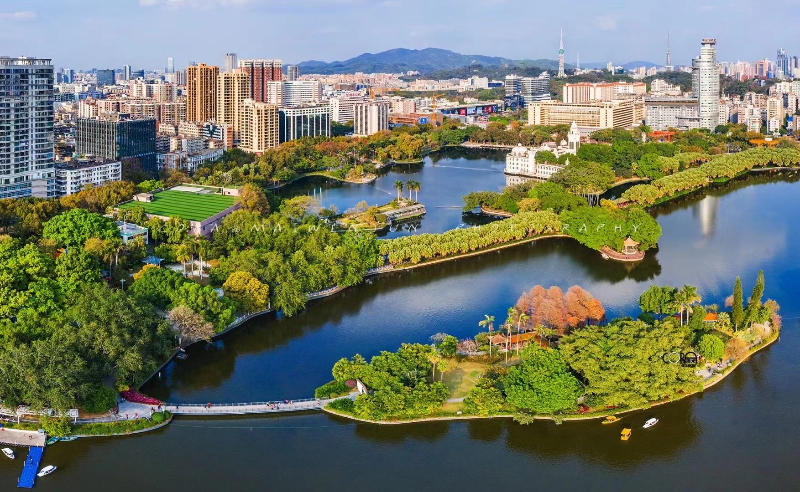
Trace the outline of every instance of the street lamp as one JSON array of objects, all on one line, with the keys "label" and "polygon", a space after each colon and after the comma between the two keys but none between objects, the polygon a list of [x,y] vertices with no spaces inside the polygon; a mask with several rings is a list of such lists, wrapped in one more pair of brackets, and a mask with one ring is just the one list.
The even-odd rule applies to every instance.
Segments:
[{"label": "street lamp", "polygon": [[122,289],[124,292],[124,287],[125,279],[121,279],[120,281],[122,285]]}]

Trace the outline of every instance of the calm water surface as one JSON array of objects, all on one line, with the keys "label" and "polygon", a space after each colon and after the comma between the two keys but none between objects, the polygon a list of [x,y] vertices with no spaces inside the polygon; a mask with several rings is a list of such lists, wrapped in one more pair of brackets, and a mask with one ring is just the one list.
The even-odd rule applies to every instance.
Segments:
[{"label": "calm water surface", "polygon": [[[341,213],[363,200],[369,205],[382,205],[397,197],[395,182],[413,180],[421,184],[420,191],[411,195],[426,206],[426,214],[422,219],[404,222],[391,230],[383,231],[379,235],[389,238],[416,233],[439,233],[461,226],[472,225],[487,221],[478,216],[462,215],[463,196],[471,191],[480,190],[500,191],[506,184],[506,178],[503,172],[505,153],[494,151],[480,151],[456,149],[448,149],[425,158],[423,164],[408,165],[400,164],[381,171],[378,178],[369,185],[346,183],[322,177],[310,177],[292,183],[278,192],[283,197],[307,195],[317,198],[323,207],[335,206]],[[404,189],[402,195],[408,198],[409,192]]]},{"label": "calm water surface", "polygon": [[[636,312],[636,298],[651,283],[698,286],[705,302],[722,304],[739,274],[749,292],[759,269],[766,271],[766,295],[780,302],[785,322],[781,340],[752,358],[724,381],[704,394],[624,418],[635,429],[631,441],[619,441],[619,426],[601,426],[598,422],[520,425],[505,419],[398,426],[359,424],[321,414],[252,418],[179,419],[163,430],[130,438],[84,439],[47,448],[44,463],[59,465],[59,472],[36,482],[41,490],[273,490],[277,489],[422,490],[495,490],[501,488],[567,490],[800,490],[797,412],[800,405],[798,316],[800,220],[800,187],[788,180],[766,183],[751,178],[662,208],[655,213],[664,230],[659,250],[637,266],[610,263],[573,241],[550,239],[475,258],[380,277],[328,299],[313,303],[305,312],[291,318],[261,317],[212,346],[190,348],[188,360],[172,365],[143,391],[170,401],[203,403],[309,397],[317,386],[331,379],[330,367],[338,358],[358,352],[369,358],[381,350],[394,350],[401,342],[425,342],[432,333],[443,331],[461,337],[473,336],[484,313],[501,317],[522,291],[536,284],[585,287],[602,301],[611,315]],[[0,490],[11,490],[20,472],[20,462],[0,461]],[[643,432],[641,424],[652,415],[662,420],[655,428]]]}]

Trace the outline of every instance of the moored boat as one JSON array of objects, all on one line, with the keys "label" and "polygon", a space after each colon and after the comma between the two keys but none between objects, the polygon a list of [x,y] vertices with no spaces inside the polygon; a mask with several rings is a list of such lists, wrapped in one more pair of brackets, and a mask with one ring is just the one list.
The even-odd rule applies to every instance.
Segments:
[{"label": "moored boat", "polygon": [[38,472],[37,476],[39,477],[43,477],[52,473],[56,471],[57,467],[52,465],[48,465],[43,468]]},{"label": "moored boat", "polygon": [[653,426],[657,423],[658,423],[658,419],[656,418],[649,418],[643,426],[643,428],[649,428]]},{"label": "moored boat", "polygon": [[50,445],[55,444],[55,443],[60,441],[62,439],[59,437],[51,437],[46,440],[46,445]]},{"label": "moored boat", "polygon": [[611,415],[609,416],[607,416],[603,422],[602,420],[602,424],[609,424],[614,423],[620,420],[618,417]]},{"label": "moored boat", "polygon": [[3,454],[7,457],[11,459],[14,459],[15,457],[13,450],[12,450],[9,448],[3,448],[2,451]]}]

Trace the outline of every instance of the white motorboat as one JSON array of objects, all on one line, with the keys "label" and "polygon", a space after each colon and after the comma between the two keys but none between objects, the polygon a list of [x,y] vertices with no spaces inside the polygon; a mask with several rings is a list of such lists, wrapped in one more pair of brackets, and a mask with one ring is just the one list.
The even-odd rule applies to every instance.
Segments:
[{"label": "white motorboat", "polygon": [[52,473],[57,470],[56,466],[50,465],[43,467],[38,473],[37,476],[39,477],[43,477]]},{"label": "white motorboat", "polygon": [[5,456],[11,459],[14,459],[15,457],[13,450],[9,448],[3,448],[2,451]]},{"label": "white motorboat", "polygon": [[649,428],[657,424],[658,423],[658,419],[656,418],[651,418],[647,420],[643,426],[643,428]]}]

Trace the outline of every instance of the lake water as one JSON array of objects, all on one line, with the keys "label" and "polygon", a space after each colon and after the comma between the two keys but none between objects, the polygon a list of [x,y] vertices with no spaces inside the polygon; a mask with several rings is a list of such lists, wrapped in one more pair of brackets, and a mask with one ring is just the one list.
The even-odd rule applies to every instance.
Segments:
[{"label": "lake water", "polygon": [[[610,262],[571,240],[549,239],[485,255],[415,270],[380,276],[330,298],[312,303],[306,311],[292,318],[260,317],[211,346],[190,348],[188,360],[176,363],[142,389],[148,394],[175,402],[226,402],[309,397],[317,386],[331,379],[330,368],[337,359],[359,352],[366,357],[397,348],[401,342],[426,342],[431,334],[442,331],[461,337],[473,336],[484,313],[501,317],[523,291],[535,285],[582,286],[602,301],[610,315],[637,314],[637,296],[651,284],[698,285],[704,304],[724,302],[739,274],[748,295],[760,268],[766,273],[766,295],[779,301],[785,321],[780,341],[752,357],[724,381],[703,394],[624,418],[634,430],[630,442],[619,441],[619,425],[603,426],[596,421],[558,425],[544,421],[526,427],[505,419],[385,426],[357,423],[319,413],[255,418],[179,418],[161,431],[125,438],[97,438],[57,444],[46,449],[43,464],[56,464],[60,471],[37,482],[37,489],[65,491],[112,490],[338,490],[583,490],[798,490],[800,483],[796,444],[800,437],[796,416],[800,404],[799,349],[800,247],[800,187],[786,179],[750,178],[672,203],[654,212],[664,231],[658,250],[637,266]],[[10,491],[21,470],[21,461],[1,460],[0,481]],[[436,164],[459,180],[463,174],[480,172],[457,168],[480,161],[441,158]],[[651,415],[660,418],[659,424],[646,432],[641,426]]]},{"label": "lake water", "polygon": [[[421,190],[411,196],[426,206],[426,215],[418,220],[405,221],[391,230],[380,232],[381,237],[389,238],[416,233],[438,233],[452,229],[486,222],[486,218],[462,214],[463,196],[472,191],[481,190],[500,191],[506,184],[506,177],[503,172],[505,153],[494,151],[480,151],[460,149],[447,149],[424,158],[423,164],[399,164],[380,171],[377,179],[369,185],[349,183],[316,176],[298,180],[279,190],[278,194],[283,197],[306,195],[316,198],[323,207],[335,206],[339,213],[354,207],[361,201],[366,201],[368,205],[382,205],[397,197],[396,181],[414,180],[421,184]],[[409,197],[408,191],[404,188],[401,195]]]}]

